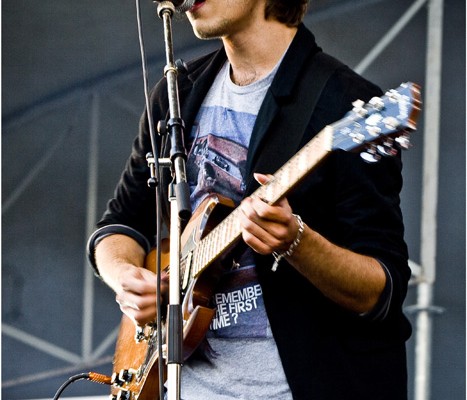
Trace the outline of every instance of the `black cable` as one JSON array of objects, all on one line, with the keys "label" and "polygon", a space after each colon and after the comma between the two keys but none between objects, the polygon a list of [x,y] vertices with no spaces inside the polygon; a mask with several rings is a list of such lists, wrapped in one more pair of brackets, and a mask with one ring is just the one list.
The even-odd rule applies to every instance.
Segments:
[{"label": "black cable", "polygon": [[89,379],[89,374],[87,373],[80,373],[82,374],[75,375],[71,377],[64,383],[62,385],[57,391],[53,399],[53,400],[57,400],[66,388],[67,387],[72,383],[78,380],[85,379]]},{"label": "black cable", "polygon": [[142,66],[143,82],[143,86],[147,116],[149,129],[151,138],[152,150],[153,154],[156,159],[156,174],[158,169],[157,160],[156,156],[158,154],[156,146],[153,117],[152,113],[152,109],[150,106],[149,92],[148,81],[148,72],[145,51],[144,39],[142,30],[142,26],[140,4],[139,0],[136,0],[136,12],[137,22],[138,36],[140,48]]},{"label": "black cable", "polygon": [[61,386],[57,391],[53,399],[54,400],[58,400],[60,396],[63,392],[71,383],[84,379],[97,383],[111,385],[111,377],[97,373],[93,372],[87,373],[82,373],[75,375],[71,377],[64,383]]}]

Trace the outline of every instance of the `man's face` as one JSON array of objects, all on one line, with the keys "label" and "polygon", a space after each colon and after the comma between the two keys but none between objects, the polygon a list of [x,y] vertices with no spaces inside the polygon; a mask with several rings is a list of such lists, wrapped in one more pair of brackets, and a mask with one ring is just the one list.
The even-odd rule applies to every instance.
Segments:
[{"label": "man's face", "polygon": [[204,39],[221,38],[231,36],[254,27],[255,23],[264,19],[265,0],[197,0],[191,10],[187,14],[189,20],[197,37]]}]

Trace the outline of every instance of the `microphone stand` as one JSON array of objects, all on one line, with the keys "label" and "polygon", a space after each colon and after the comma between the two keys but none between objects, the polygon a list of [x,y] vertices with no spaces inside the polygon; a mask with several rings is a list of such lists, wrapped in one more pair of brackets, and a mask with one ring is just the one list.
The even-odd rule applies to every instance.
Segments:
[{"label": "microphone stand", "polygon": [[159,3],[157,10],[158,15],[163,21],[166,58],[167,63],[164,70],[167,83],[169,106],[169,119],[166,124],[166,129],[170,137],[171,148],[170,157],[173,180],[169,189],[170,215],[170,266],[169,299],[167,318],[167,378],[168,400],[180,400],[180,393],[181,367],[183,363],[183,321],[180,288],[180,263],[181,245],[180,241],[181,231],[181,219],[188,220],[191,215],[191,208],[189,196],[189,189],[186,177],[186,152],[183,137],[184,123],[180,115],[180,109],[177,80],[178,71],[174,61],[172,33],[172,18],[176,8],[171,1],[164,1]]}]

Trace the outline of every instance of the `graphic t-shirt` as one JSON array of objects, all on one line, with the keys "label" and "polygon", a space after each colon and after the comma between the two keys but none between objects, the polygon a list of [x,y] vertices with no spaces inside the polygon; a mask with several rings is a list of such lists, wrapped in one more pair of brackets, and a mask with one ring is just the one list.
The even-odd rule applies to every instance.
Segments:
[{"label": "graphic t-shirt", "polygon": [[[258,111],[274,75],[275,70],[265,78],[247,86],[238,86],[232,83],[229,76],[229,64],[225,63],[202,105],[190,136],[191,147],[187,162],[187,176],[190,187],[190,197],[193,210],[210,194],[216,193],[228,197],[238,205],[243,196],[245,188],[245,165],[251,135]],[[233,267],[221,278],[215,295],[212,300],[216,313],[211,325],[210,336],[229,338],[236,337],[266,337],[268,333],[268,322],[263,304],[261,288],[257,280],[251,248],[239,258],[234,260]]]},{"label": "graphic t-shirt", "polygon": [[218,75],[206,97],[195,120],[190,137],[191,147],[187,163],[187,173],[191,191],[192,209],[196,209],[202,200],[211,193],[218,193],[228,197],[238,204],[243,196],[245,188],[245,167],[249,143],[256,117],[262,102],[272,80],[272,74],[259,81],[247,86],[238,86],[232,83],[229,76],[229,66],[227,62]]},{"label": "graphic t-shirt", "polygon": [[[212,306],[217,310],[207,336],[215,356],[208,360],[193,358],[185,363],[182,372],[182,385],[181,398],[185,400],[198,400],[265,399],[277,398],[288,400],[292,398],[281,364],[276,345],[271,333],[263,299],[262,290],[257,278],[253,252],[251,248],[236,258],[220,279],[212,296]],[[187,174],[193,212],[209,194],[219,194],[229,197],[237,206],[243,197],[245,189],[245,166],[252,130],[260,107],[276,71],[277,67],[265,78],[247,86],[236,86],[230,79],[230,66],[227,62],[217,76],[199,111],[190,136],[190,150],[187,161]]]}]

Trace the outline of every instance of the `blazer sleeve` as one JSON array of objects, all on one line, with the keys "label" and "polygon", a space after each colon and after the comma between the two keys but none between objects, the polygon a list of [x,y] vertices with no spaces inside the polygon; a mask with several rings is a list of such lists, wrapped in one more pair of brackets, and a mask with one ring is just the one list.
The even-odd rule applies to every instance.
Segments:
[{"label": "blazer sleeve", "polygon": [[[402,213],[400,207],[400,192],[402,188],[402,161],[400,153],[394,157],[382,157],[378,163],[367,163],[356,153],[351,153],[339,150],[332,153],[318,169],[304,183],[294,196],[293,200],[306,223],[317,230],[335,244],[353,251],[376,258],[380,263],[386,275],[386,286],[377,305],[373,311],[361,316],[371,319],[384,319],[392,310],[399,314],[406,294],[410,273],[408,265],[408,252],[404,237],[404,229]],[[358,99],[368,102],[372,97],[383,94],[380,89],[344,66],[336,72],[327,85],[310,123],[309,130],[311,136],[327,125],[337,121],[352,107],[352,102]]]},{"label": "blazer sleeve", "polygon": [[[88,258],[97,275],[99,275],[94,256],[95,247],[104,237],[114,234],[123,234],[134,238],[147,252],[154,243],[156,232],[156,200],[154,188],[150,188],[147,183],[150,173],[146,157],[148,152],[152,152],[152,147],[146,109],[140,118],[138,134],[133,143],[130,155],[126,162],[125,167],[116,186],[113,196],[108,202],[104,213],[96,225],[97,229],[89,238],[86,249]],[[164,100],[163,96],[165,83],[161,81],[151,93],[151,100],[154,122],[163,118]],[[156,138],[156,147],[160,148],[161,144],[160,138]]]}]

